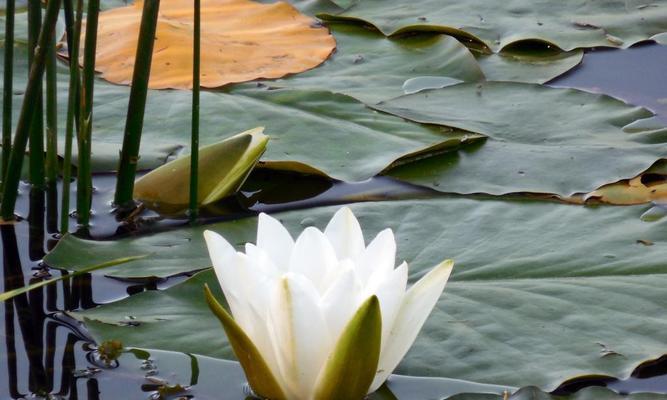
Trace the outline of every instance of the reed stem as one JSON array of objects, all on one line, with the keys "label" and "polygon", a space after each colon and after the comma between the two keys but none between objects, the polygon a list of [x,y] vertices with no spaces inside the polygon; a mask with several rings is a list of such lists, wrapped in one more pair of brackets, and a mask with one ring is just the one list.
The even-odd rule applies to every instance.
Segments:
[{"label": "reed stem", "polygon": [[92,200],[92,189],[91,149],[93,108],[93,98],[97,35],[99,11],[99,0],[89,0],[88,2],[82,78],[79,132],[78,137],[78,169],[77,192],[77,219],[79,224],[85,226],[89,225]]},{"label": "reed stem", "polygon": [[13,82],[13,66],[14,44],[14,26],[15,0],[6,0],[5,32],[4,51],[3,110],[2,141],[2,155],[1,174],[2,180],[0,185],[4,185],[4,177],[6,173],[11,149],[12,118]]},{"label": "reed stem", "polygon": [[[40,79],[38,90],[39,95],[33,104],[36,110],[32,117],[30,128],[29,174],[29,178],[32,185],[40,188],[44,188],[45,175],[44,160],[44,127],[43,112],[42,83]],[[30,66],[34,62],[35,54],[35,48],[37,45],[42,22],[41,13],[41,0],[28,0],[28,60]]]},{"label": "reed stem", "polygon": [[56,44],[55,37],[52,37],[51,43],[49,43],[46,64],[46,149],[45,176],[47,185],[57,181],[58,164],[57,147],[57,117],[58,113],[57,104],[57,73]]},{"label": "reed stem", "polygon": [[22,104],[7,170],[4,179],[4,185],[0,207],[0,214],[4,220],[13,220],[15,207],[23,160],[27,145],[33,116],[38,112],[35,106],[37,99],[41,97],[40,87],[45,68],[48,46],[51,42],[59,12],[60,0],[50,0],[47,5],[45,18],[34,54],[34,61],[31,65],[29,77]]},{"label": "reed stem", "polygon": [[[66,17],[74,27],[68,31],[72,34],[70,41],[70,34],[68,34],[68,50],[70,58],[69,73],[70,71],[65,139],[62,193],[60,221],[60,232],[64,234],[69,231],[70,186],[71,185],[72,153],[72,146],[75,121],[77,120],[80,82],[79,67],[79,62],[78,64],[82,16],[83,12],[83,0],[77,0],[76,11],[76,19]],[[66,13],[68,8],[71,10],[72,6],[72,0],[64,0]]]},{"label": "reed stem", "polygon": [[193,84],[191,134],[191,150],[190,183],[189,214],[190,222],[195,222],[198,217],[198,176],[199,156],[198,152],[199,148],[199,119],[200,97],[200,33],[201,29],[200,0],[194,0],[194,24],[193,47]]},{"label": "reed stem", "polygon": [[136,170],[138,161],[148,87],[159,8],[159,0],[144,0],[142,16],[136,54],[129,102],[122,149],[118,169],[114,203],[120,208],[128,208],[133,206],[133,193]]}]

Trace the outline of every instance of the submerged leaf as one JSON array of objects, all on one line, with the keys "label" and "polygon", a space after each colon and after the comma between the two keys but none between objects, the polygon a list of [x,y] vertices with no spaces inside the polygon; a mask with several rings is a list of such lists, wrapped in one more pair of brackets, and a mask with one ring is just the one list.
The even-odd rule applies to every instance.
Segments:
[{"label": "submerged leaf", "polygon": [[[239,134],[220,142],[200,148],[199,153],[199,174],[198,197],[200,206],[212,203],[235,193],[243,183],[264,152],[269,138],[261,132],[265,129],[260,127]],[[185,156],[170,162],[154,170],[137,180],[134,189],[134,198],[144,203],[147,207],[163,213],[172,214],[183,211],[188,208],[189,200],[189,193],[186,189],[190,183],[190,156]]]},{"label": "submerged leaf", "polygon": [[[210,88],[262,78],[278,78],[287,74],[305,71],[322,63],[335,48],[335,41],[326,28],[319,26],[315,20],[299,13],[294,7],[284,2],[262,4],[247,0],[206,0],[201,7],[201,86]],[[176,88],[187,89],[192,87],[192,64],[193,8],[191,3],[178,0],[161,0],[149,85],[153,89]],[[96,69],[106,79],[114,83],[127,84],[131,82],[142,11],[143,1],[139,0],[132,5],[102,12],[99,18]]]}]

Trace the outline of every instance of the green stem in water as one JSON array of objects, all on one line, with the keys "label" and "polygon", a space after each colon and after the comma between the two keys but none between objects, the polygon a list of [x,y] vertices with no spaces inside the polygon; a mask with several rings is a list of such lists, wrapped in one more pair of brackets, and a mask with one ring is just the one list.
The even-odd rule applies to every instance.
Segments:
[{"label": "green stem in water", "polygon": [[14,24],[15,0],[6,0],[5,29],[4,56],[3,116],[2,135],[2,158],[1,175],[3,179],[7,171],[11,147],[12,113],[13,77],[14,33]]},{"label": "green stem in water", "polygon": [[[83,0],[77,0],[76,19],[72,17],[68,18],[74,26],[70,31],[72,32],[72,38],[68,42],[68,47],[70,58],[69,73],[70,71],[66,126],[66,132],[63,167],[63,174],[62,197],[60,219],[60,232],[65,233],[69,231],[70,184],[71,180],[72,159],[72,147],[74,127],[78,109],[78,105],[80,82],[78,58],[79,54],[80,38],[83,7]],[[66,15],[68,8],[71,12],[72,4],[72,0],[65,0]]]},{"label": "green stem in water", "polygon": [[78,162],[77,199],[77,217],[79,225],[89,226],[92,199],[91,143],[92,137],[93,99],[97,37],[97,32],[99,12],[99,0],[88,0],[86,29],[82,78],[79,132],[78,137]]},{"label": "green stem in water", "polygon": [[[43,112],[42,83],[40,79],[38,90],[40,94],[35,100],[32,106],[36,109],[32,116],[32,120],[30,124],[30,141],[29,164],[29,176],[31,184],[36,187],[43,188],[45,179],[44,158],[44,127]],[[41,0],[28,0],[28,47],[29,51],[28,55],[29,65],[35,62],[35,48],[38,44],[38,38],[40,34],[41,22]],[[49,47],[50,41],[47,45]]]},{"label": "green stem in water", "polygon": [[4,185],[0,207],[0,214],[4,220],[13,220],[15,206],[24,154],[26,150],[31,124],[34,114],[38,111],[34,105],[41,96],[41,83],[45,68],[48,46],[51,42],[59,12],[60,0],[50,0],[47,5],[46,13],[43,26],[40,33],[37,47],[34,56],[34,61],[31,66],[29,77],[18,121],[12,149],[6,173],[4,179]]},{"label": "green stem in water", "polygon": [[144,116],[148,87],[159,8],[159,0],[145,0],[143,6],[142,17],[135,60],[131,89],[123,142],[117,176],[117,182],[114,203],[121,208],[128,208],[133,206],[133,197],[134,183],[139,153]]},{"label": "green stem in water", "polygon": [[47,184],[54,184],[57,180],[58,159],[57,152],[57,115],[58,111],[57,106],[57,73],[56,44],[55,37],[52,37],[51,43],[49,44],[46,65],[46,160],[45,167]]},{"label": "green stem in water", "polygon": [[200,6],[200,0],[194,0],[194,13],[193,58],[193,84],[191,134],[191,149],[190,182],[189,215],[191,222],[195,222],[198,217],[198,186],[199,146],[199,119],[200,97],[200,33],[201,29]]}]

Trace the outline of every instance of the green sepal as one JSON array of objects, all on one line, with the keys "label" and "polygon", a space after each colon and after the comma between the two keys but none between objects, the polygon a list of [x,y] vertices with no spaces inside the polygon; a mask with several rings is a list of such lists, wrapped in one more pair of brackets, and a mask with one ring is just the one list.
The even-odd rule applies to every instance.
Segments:
[{"label": "green sepal", "polygon": [[235,321],[231,315],[225,310],[215,298],[206,283],[204,289],[206,300],[209,307],[213,313],[220,321],[224,329],[230,344],[244,371],[249,384],[253,391],[262,398],[273,400],[287,400],[285,394],[259,351],[244,331]]},{"label": "green sepal", "polygon": [[[225,197],[232,195],[238,190],[252,170],[265,150],[269,137],[263,134],[263,128],[259,127],[243,132],[217,143],[199,148],[198,194],[199,204],[201,206],[215,202]],[[147,207],[164,214],[177,214],[185,211],[189,205],[189,192],[182,189],[189,187],[190,177],[190,156],[185,156],[167,163],[145,175],[136,181],[133,195],[134,199],[140,201]]]},{"label": "green sepal", "polygon": [[318,378],[314,399],[319,400],[346,399],[351,400],[364,399],[375,377],[379,359],[381,347],[382,320],[379,302],[377,296],[372,296],[363,303],[343,331]]}]

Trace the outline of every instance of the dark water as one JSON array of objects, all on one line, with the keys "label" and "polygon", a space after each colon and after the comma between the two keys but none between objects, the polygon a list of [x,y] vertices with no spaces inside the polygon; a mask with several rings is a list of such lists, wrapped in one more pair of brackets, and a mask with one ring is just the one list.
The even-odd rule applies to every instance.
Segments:
[{"label": "dark water", "polygon": [[[143,291],[162,289],[184,280],[179,278],[145,284],[129,283],[97,276],[83,275],[17,297],[2,304],[0,328],[0,399],[40,398],[67,399],[153,399],[162,398],[245,399],[248,393],[237,363],[176,353],[135,351],[123,354],[116,364],[107,365],[99,360],[95,345],[78,322],[68,317],[62,310],[86,309]],[[380,177],[361,183],[334,183],[315,178],[259,172],[255,173],[237,198],[213,205],[202,212],[203,223],[266,211],[271,212],[319,205],[410,197],[433,196],[434,192]],[[667,81],[664,67],[667,63],[667,46],[642,45],[626,50],[596,50],[588,52],[579,68],[553,81],[550,85],[573,87],[610,94],[632,103],[650,108],[667,122]],[[67,272],[50,269],[41,263],[42,256],[57,243],[57,195],[29,191],[24,185],[16,212],[25,219],[14,225],[0,226],[3,257],[3,291]],[[94,215],[90,232],[81,232],[98,239],[105,239],[167,229],[188,223],[181,219],[158,220],[156,214],[146,211],[132,224],[120,224],[110,209],[114,178],[111,174],[95,177]],[[394,376],[377,399],[437,399],[463,392],[502,393],[510,388],[443,379],[428,379]],[[644,392],[667,393],[667,359],[660,359],[638,368],[630,379],[621,381],[610,378],[581,379],[563,384],[556,392],[560,394],[572,393],[586,386],[606,386],[620,393]]]},{"label": "dark water", "polygon": [[651,42],[637,45],[631,48],[620,51],[612,49],[594,49],[587,52],[581,65],[564,75],[549,82],[550,86],[565,87],[572,87],[594,92],[607,94],[624,100],[629,103],[646,107],[656,113],[661,121],[667,124],[667,57],[667,46],[662,46]]}]

